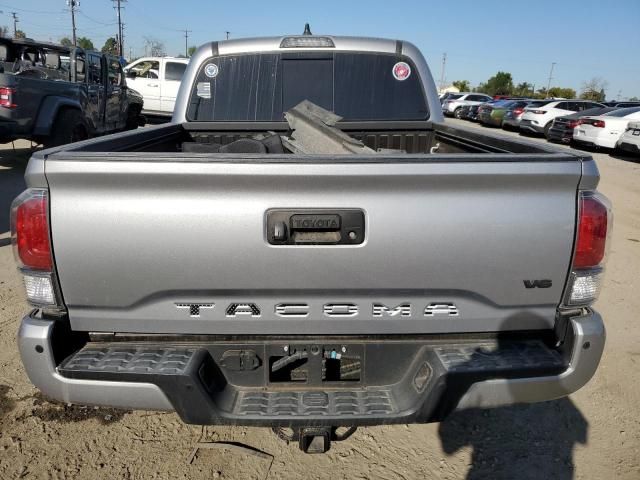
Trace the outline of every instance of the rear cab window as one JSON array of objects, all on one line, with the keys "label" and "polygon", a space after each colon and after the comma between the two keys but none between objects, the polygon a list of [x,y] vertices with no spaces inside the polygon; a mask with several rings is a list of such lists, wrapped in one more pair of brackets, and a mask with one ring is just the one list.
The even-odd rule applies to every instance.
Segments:
[{"label": "rear cab window", "polygon": [[154,60],[142,60],[130,66],[129,69],[130,71],[135,72],[137,77],[143,78],[158,79],[159,75],[160,65],[158,61]]},{"label": "rear cab window", "polygon": [[187,64],[178,62],[167,61],[165,64],[165,80],[174,81],[181,81],[187,66]]},{"label": "rear cab window", "polygon": [[102,57],[100,55],[92,54],[88,54],[88,80],[89,84],[100,85],[103,83],[102,61]]},{"label": "rear cab window", "polygon": [[112,86],[117,86],[122,84],[123,78],[122,66],[120,62],[117,58],[113,57],[108,57],[108,74],[109,84]]},{"label": "rear cab window", "polygon": [[[269,52],[262,53],[213,57],[203,62],[192,90],[187,111],[187,118],[192,121],[284,121],[284,113],[302,101],[308,100],[341,116],[346,121],[402,121],[427,120],[429,116],[426,99],[417,70],[409,59],[391,54],[360,52]],[[397,76],[399,63],[403,70],[403,75]]]}]

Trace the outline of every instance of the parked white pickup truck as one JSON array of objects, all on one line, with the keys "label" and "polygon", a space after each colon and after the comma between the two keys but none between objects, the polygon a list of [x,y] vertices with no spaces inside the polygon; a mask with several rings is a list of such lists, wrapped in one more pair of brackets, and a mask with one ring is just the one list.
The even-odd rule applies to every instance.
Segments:
[{"label": "parked white pickup truck", "polygon": [[142,94],[144,101],[144,113],[153,116],[171,116],[174,110],[176,98],[182,78],[189,61],[187,58],[163,57],[143,57],[131,63],[124,68],[127,79],[127,85]]}]

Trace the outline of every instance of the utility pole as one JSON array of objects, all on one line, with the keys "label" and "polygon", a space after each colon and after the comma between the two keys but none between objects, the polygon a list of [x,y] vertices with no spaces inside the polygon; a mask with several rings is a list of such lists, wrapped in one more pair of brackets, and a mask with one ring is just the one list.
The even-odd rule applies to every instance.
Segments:
[{"label": "utility pole", "polygon": [[15,12],[11,12],[13,18],[14,26],[14,38],[18,37],[17,36],[17,24],[19,21],[17,17],[17,13]]},{"label": "utility pole", "polygon": [[77,0],[67,0],[67,4],[70,8],[72,21],[72,42],[75,47],[77,44],[76,39],[76,35],[75,12],[75,8],[79,6],[80,2]]},{"label": "utility pole", "polygon": [[121,9],[123,8],[121,4],[127,0],[112,0],[115,4],[113,8],[117,10],[118,28],[118,52],[119,56],[123,56],[124,52],[124,48],[123,35],[124,25],[121,20]]},{"label": "utility pole", "polygon": [[230,34],[231,32],[229,31],[225,31],[226,35],[226,40],[229,40]]},{"label": "utility pole", "polygon": [[553,71],[556,64],[556,62],[552,62],[549,76],[548,80],[547,91],[547,96],[549,96],[548,93],[550,88],[551,80],[553,79],[552,74],[553,76]]},{"label": "utility pole", "polygon": [[447,56],[446,52],[444,53],[443,54],[442,61],[442,65],[440,81],[439,90],[441,90],[437,93],[441,93],[444,88],[445,75],[446,61]]},{"label": "utility pole", "polygon": [[189,33],[193,32],[190,30],[185,29],[184,31],[185,43],[185,56],[188,57],[188,39]]}]

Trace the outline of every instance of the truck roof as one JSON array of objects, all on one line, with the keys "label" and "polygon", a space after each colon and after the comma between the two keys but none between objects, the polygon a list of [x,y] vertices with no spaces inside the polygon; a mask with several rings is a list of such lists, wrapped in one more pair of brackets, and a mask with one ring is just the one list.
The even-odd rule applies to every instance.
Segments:
[{"label": "truck roof", "polygon": [[[218,50],[218,54],[224,54],[280,50],[319,50],[323,51],[334,50],[371,51],[394,53],[400,53],[404,45],[415,48],[411,43],[399,40],[367,37],[321,35],[289,35],[285,36],[242,38],[209,42],[200,47],[212,50]],[[299,43],[295,46],[284,46],[286,40]],[[330,42],[334,46],[328,46]]]}]

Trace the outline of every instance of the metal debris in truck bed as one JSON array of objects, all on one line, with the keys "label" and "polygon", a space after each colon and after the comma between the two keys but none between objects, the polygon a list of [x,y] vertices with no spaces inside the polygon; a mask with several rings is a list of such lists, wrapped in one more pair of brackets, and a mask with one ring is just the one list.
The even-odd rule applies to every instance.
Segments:
[{"label": "metal debris in truck bed", "polygon": [[293,131],[290,137],[282,136],[283,145],[293,153],[300,154],[375,154],[376,152],[359,141],[349,136],[334,126],[342,117],[320,107],[305,99],[300,103],[285,113],[286,120]]}]

